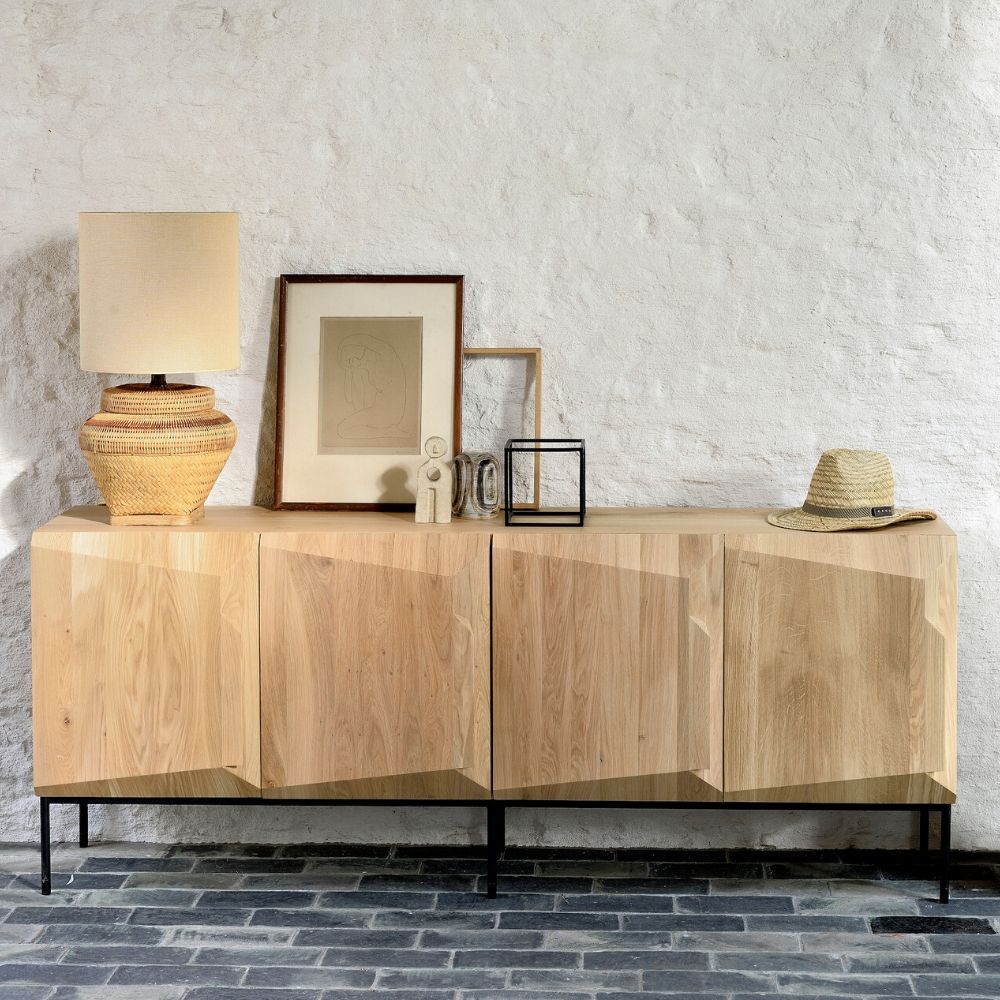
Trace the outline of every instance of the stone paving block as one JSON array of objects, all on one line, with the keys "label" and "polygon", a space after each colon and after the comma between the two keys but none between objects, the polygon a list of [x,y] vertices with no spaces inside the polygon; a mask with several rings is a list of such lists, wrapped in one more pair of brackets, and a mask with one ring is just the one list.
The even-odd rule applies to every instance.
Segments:
[{"label": "stone paving block", "polygon": [[9,943],[0,946],[0,964],[23,962],[32,963],[58,962],[64,951],[63,946],[34,943]]},{"label": "stone paving block", "polygon": [[192,906],[201,894],[197,891],[168,888],[121,888],[111,889],[84,890],[74,894],[72,906],[114,907],[159,907],[184,908]]},{"label": "stone paving block", "polygon": [[770,972],[787,971],[799,971],[837,973],[843,972],[843,964],[838,956],[817,953],[748,951],[716,953],[713,957],[715,967],[721,970],[736,970]]},{"label": "stone paving block", "polygon": [[47,1000],[54,995],[50,986],[46,985],[8,985],[0,986],[0,1000]]},{"label": "stone paving block", "polygon": [[[376,988],[382,990],[404,990],[447,989],[456,990],[497,989],[505,986],[506,972],[502,970],[468,969],[411,969],[380,971],[376,981]],[[522,995],[522,1000],[529,999]],[[398,1000],[395,996],[390,1000]]]},{"label": "stone paving block", "polygon": [[[179,1000],[186,995],[187,986],[181,985],[127,986],[114,986],[107,984],[93,986],[58,986],[47,1000]],[[0,994],[3,1000],[7,1000],[6,994]]]},{"label": "stone paving block", "polygon": [[273,947],[263,946],[251,942],[244,946],[220,947],[208,947],[199,949],[193,959],[193,964],[201,965],[244,966],[273,965],[293,966],[318,964],[323,952],[320,948]]},{"label": "stone paving block", "polygon": [[193,870],[197,873],[233,873],[243,875],[258,873],[273,875],[283,873],[301,873],[306,865],[303,859],[286,858],[282,859],[270,858],[264,859],[219,857],[197,860]]},{"label": "stone paving block", "polygon": [[954,934],[982,934],[995,935],[996,931],[987,919],[978,917],[903,916],[882,916],[871,918],[870,923],[873,933]]},{"label": "stone paving block", "polygon": [[[482,877],[486,872],[486,864],[485,860],[437,858],[428,860],[419,864],[419,871],[424,874],[471,874]],[[528,861],[512,861],[504,860],[501,864],[504,873],[509,876],[518,875],[531,875],[535,873],[535,863]]]},{"label": "stone paving block", "polygon": [[[542,861],[535,863],[535,874],[539,876],[577,876],[585,878],[621,877],[634,878],[647,878],[650,874],[649,866],[646,862],[630,861],[597,861],[576,859],[572,860]],[[504,874],[512,874],[505,867]]]},{"label": "stone paving block", "polygon": [[330,967],[317,968],[307,967],[269,967],[267,968],[251,968],[246,975],[245,984],[252,986],[309,988],[327,989],[342,988],[369,990],[375,979],[375,971],[371,968],[360,968],[354,969]]},{"label": "stone paving block", "polygon": [[[420,874],[424,869],[425,863],[415,859],[363,858],[321,858],[305,860],[304,874],[347,875],[378,874]],[[470,868],[478,875],[480,869]],[[454,863],[469,863],[454,859]],[[485,861],[480,868],[485,871]]]},{"label": "stone paving block", "polygon": [[328,948],[323,955],[321,962],[322,966],[330,966],[350,968],[364,967],[385,968],[443,968],[450,964],[451,952],[431,950],[423,948],[385,949]]},{"label": "stone paving block", "polygon": [[711,879],[709,892],[713,895],[756,895],[771,896],[778,894],[792,897],[829,895],[831,890],[829,881],[811,879],[781,880],[763,879]]},{"label": "stone paving block", "polygon": [[676,901],[676,912],[696,913],[735,914],[781,914],[794,912],[794,902],[790,896],[763,896],[745,895],[741,896],[707,895],[677,896]]},{"label": "stone paving block", "polygon": [[645,990],[670,992],[711,993],[749,992],[758,993],[773,992],[775,981],[774,976],[757,973],[729,972],[724,971],[673,970],[643,972],[643,985]]},{"label": "stone paving block", "polygon": [[223,908],[182,909],[143,907],[133,910],[128,921],[132,924],[159,926],[185,924],[239,926],[246,925],[254,911],[247,909]]},{"label": "stone paving block", "polygon": [[334,891],[321,893],[318,900],[318,906],[322,908],[378,909],[386,908],[414,910],[434,907],[435,895],[429,892],[372,891],[358,890],[356,891]]},{"label": "stone paving block", "polygon": [[800,951],[800,938],[793,934],[754,932],[704,932],[678,932],[673,935],[673,947],[678,950],[689,950],[715,952],[720,951],[744,951],[757,949],[771,951]]},{"label": "stone paving block", "polygon": [[236,985],[244,976],[245,968],[234,968],[217,966],[171,965],[141,965],[139,966],[120,966],[113,973],[110,980],[111,985],[173,984],[180,985]]},{"label": "stone paving block", "polygon": [[38,964],[30,963],[13,963],[0,965],[0,984],[14,983],[60,985],[65,984],[70,985],[77,984],[81,985],[105,983],[113,972],[111,967],[51,963]]},{"label": "stone paving block", "polygon": [[513,893],[508,889],[493,899],[489,899],[482,893],[438,893],[436,905],[439,910],[479,910],[483,911],[518,910],[552,911],[557,897],[553,894],[533,893]]},{"label": "stone paving block", "polygon": [[35,906],[17,907],[10,912],[6,918],[6,923],[39,924],[46,925],[56,923],[123,923],[127,921],[132,911],[127,908],[97,907],[72,907],[68,906],[39,907]]},{"label": "stone paving block", "polygon": [[183,856],[197,859],[223,856],[229,858],[272,858],[278,855],[280,849],[276,845],[221,843],[212,844],[183,844],[172,846],[167,851],[168,857]]},{"label": "stone paving block", "polygon": [[930,900],[917,900],[917,906],[921,915],[938,916],[973,916],[1000,917],[1000,896],[991,896],[983,898],[957,898],[946,904]]},{"label": "stone paving block", "polygon": [[876,880],[880,878],[880,871],[877,865],[847,865],[838,863],[785,861],[766,865],[766,874],[768,878],[784,880],[791,879],[858,880]]},{"label": "stone paving block", "polygon": [[584,969],[603,970],[651,970],[674,969],[692,970],[709,968],[709,954],[692,951],[675,951],[663,949],[635,950],[616,949],[604,951],[589,951],[582,954]]},{"label": "stone paving block", "polygon": [[860,934],[826,933],[803,934],[800,939],[802,951],[836,953],[855,952],[878,953],[884,952],[907,953],[929,953],[928,939],[923,935],[893,934],[873,935],[869,933]]},{"label": "stone paving block", "polygon": [[[239,988],[213,987],[198,987],[187,992],[184,996],[184,1000],[320,1000],[333,994],[323,994],[319,989],[280,989],[243,987]],[[349,991],[346,996],[358,998],[362,995],[356,991]]]},{"label": "stone paving block", "polygon": [[[540,970],[512,970],[509,975],[509,986],[516,989],[561,989],[604,991],[609,989],[638,991],[640,987],[639,973],[632,971],[564,970]],[[680,976],[691,974],[684,972],[669,972],[661,975]]]},{"label": "stone paving block", "polygon": [[[632,894],[687,895],[706,894],[709,890],[709,879],[671,878],[626,879],[606,878],[597,880],[593,887],[593,891],[599,893]],[[565,892],[575,891],[567,886]],[[586,888],[582,891],[592,891]]]},{"label": "stone paving block", "polygon": [[[970,957],[962,955],[949,955],[929,953],[907,953],[883,952],[885,953],[849,954],[843,957],[848,972],[855,973],[931,973],[936,972],[957,974],[968,973],[973,975],[976,971],[976,965],[981,966],[982,960],[974,965]],[[1000,964],[1000,956],[996,957]],[[1000,971],[999,963],[996,971]]]},{"label": "stone paving block", "polygon": [[383,890],[413,892],[472,892],[476,887],[477,875],[408,875],[372,874],[361,876],[359,887],[361,891],[379,891]]},{"label": "stone paving block", "polygon": [[290,875],[250,875],[240,877],[237,888],[241,890],[283,890],[320,892],[325,891],[352,890],[357,888],[362,875],[352,874],[325,874],[313,872],[306,872],[302,874]]},{"label": "stone paving block", "polygon": [[571,969],[580,967],[580,953],[544,949],[526,950],[469,950],[456,951],[454,958],[454,968],[517,969]]},{"label": "stone paving block", "polygon": [[80,867],[81,872],[186,872],[192,870],[195,863],[193,859],[181,857],[115,856],[96,856],[90,855]]},{"label": "stone paving block", "polygon": [[254,927],[230,927],[180,926],[164,931],[163,944],[191,947],[224,947],[252,945],[266,948],[281,945],[290,945],[298,931],[294,928]]},{"label": "stone paving block", "polygon": [[414,851],[418,857],[426,856],[421,853],[425,848],[418,846],[393,848],[393,845],[379,844],[292,844],[278,847],[276,853],[277,857],[305,858],[303,859],[354,857],[359,858],[388,858],[394,854],[400,857],[407,857],[407,851]]},{"label": "stone paving block", "polygon": [[123,884],[125,888],[160,888],[202,890],[209,889],[232,889],[240,885],[243,876],[236,874],[219,874],[190,872],[178,873],[138,872],[127,875]]},{"label": "stone paving block", "polygon": [[64,962],[97,965],[136,965],[144,963],[159,965],[187,964],[195,954],[194,949],[159,945],[150,946],[132,945],[77,945],[69,948],[65,953]]},{"label": "stone paving block", "polygon": [[[418,930],[363,929],[345,928],[306,928],[295,932],[294,943],[295,947],[336,947],[365,948],[412,948],[417,942]],[[438,946],[428,943],[429,948]]]},{"label": "stone paving block", "polygon": [[918,996],[943,997],[958,997],[963,996],[986,997],[992,1000],[1000,996],[1000,976],[994,975],[965,976],[937,975],[913,975],[912,980],[914,990]]},{"label": "stone paving block", "polygon": [[747,929],[753,931],[773,931],[795,933],[809,933],[838,931],[844,933],[862,933],[868,930],[867,920],[860,916],[798,914],[794,915],[753,915],[746,916]]},{"label": "stone paving block", "polygon": [[910,981],[904,976],[853,976],[842,974],[837,976],[829,975],[786,973],[777,973],[779,991],[786,993],[843,995],[848,996],[910,996]]},{"label": "stone paving block", "polygon": [[[516,894],[568,894],[589,893],[592,889],[595,882],[591,878],[572,876],[550,876],[546,877],[509,875],[501,872],[498,877],[498,891],[499,895]],[[477,886],[478,891],[485,892],[485,877],[481,877]]]},{"label": "stone paving block", "polygon": [[[296,928],[308,927],[329,928],[341,927],[358,928],[366,926],[373,916],[370,911],[353,911],[337,909],[314,909],[264,909],[252,912],[250,925],[257,927],[273,927]],[[225,910],[213,911],[223,913]]]},{"label": "stone paving block", "polygon": [[43,929],[40,925],[20,924],[0,924],[0,943],[8,944],[25,943],[35,940],[39,937]]},{"label": "stone paving block", "polygon": [[311,907],[317,898],[317,893],[300,891],[264,890],[210,890],[202,893],[195,904],[198,909],[211,908],[245,908],[249,909],[304,908]]},{"label": "stone paving block", "polygon": [[758,863],[694,863],[670,862],[651,864],[649,875],[654,878],[685,880],[701,880],[756,879],[763,878],[765,874],[763,865]]},{"label": "stone paving block", "polygon": [[[594,994],[557,990],[532,990],[526,991],[510,989],[490,989],[486,990],[463,990],[460,994],[461,1000],[593,1000]],[[413,991],[410,995],[410,1000],[426,1000],[423,992]],[[602,992],[598,996],[603,1000],[609,997],[625,995]],[[391,993],[391,1000],[397,1000],[399,994]],[[634,998],[636,994],[628,993],[628,998]]]},{"label": "stone paving block", "polygon": [[[384,991],[376,990],[376,995],[380,994],[387,1000],[454,1000],[456,995],[454,990],[403,990]],[[362,991],[334,989],[322,991],[322,1000],[359,1000]],[[518,1000],[537,1000],[521,993]],[[286,994],[282,994],[275,1000],[286,1000]],[[468,998],[471,994],[463,991],[462,998]],[[560,1000],[566,1000],[565,995],[561,995]],[[242,1000],[242,998],[234,998],[234,1000]]]},{"label": "stone paving block", "polygon": [[[51,883],[54,891],[66,889],[76,890],[83,889],[109,889],[121,887],[127,881],[128,875],[124,873],[102,873],[60,872],[52,871],[51,876]],[[40,874],[36,872],[17,876],[9,882],[5,888],[15,890],[21,889],[36,892],[40,892]]]},{"label": "stone paving block", "polygon": [[488,929],[495,925],[498,915],[493,912],[486,912],[454,910],[423,910],[417,911],[395,910],[377,911],[371,919],[371,926],[375,928],[413,927],[422,928]]},{"label": "stone paving block", "polygon": [[869,917],[879,915],[915,915],[919,912],[917,899],[886,896],[834,893],[828,896],[804,898],[800,897],[795,899],[795,907],[799,913],[819,915],[836,915]]},{"label": "stone paving block", "polygon": [[743,931],[745,927],[745,917],[730,914],[692,914],[688,913],[674,914],[647,913],[635,914],[627,914],[622,915],[622,929],[627,930],[713,931]]},{"label": "stone paving block", "polygon": [[37,938],[37,943],[70,945],[77,944],[95,944],[148,946],[158,944],[164,941],[164,931],[157,927],[136,926],[129,924],[103,924],[70,923],[52,925],[39,929],[41,933]]},{"label": "stone paving block", "polygon": [[496,949],[522,950],[542,948],[547,938],[541,931],[531,930],[499,930],[471,931],[427,930],[421,936],[419,944],[423,947],[452,950],[471,949],[481,950]]},{"label": "stone paving block", "polygon": [[657,950],[670,948],[674,936],[669,932],[576,931],[559,931],[544,932],[545,947],[583,952],[588,951],[602,951],[612,949],[641,950]]},{"label": "stone paving block", "polygon": [[556,911],[652,912],[673,912],[675,905],[675,897],[669,895],[641,894],[618,894],[608,895],[600,893],[590,893],[579,895],[556,896]]},{"label": "stone paving block", "polygon": [[519,912],[501,912],[498,925],[502,929],[527,929],[550,930],[566,929],[589,930],[615,930],[620,928],[619,918],[616,914],[584,912],[544,912],[523,911]]}]

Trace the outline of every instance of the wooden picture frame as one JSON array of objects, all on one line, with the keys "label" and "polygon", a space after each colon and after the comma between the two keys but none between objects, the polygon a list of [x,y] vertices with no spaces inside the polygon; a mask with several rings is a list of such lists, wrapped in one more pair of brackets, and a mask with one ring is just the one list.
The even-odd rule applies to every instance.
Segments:
[{"label": "wooden picture frame", "polygon": [[450,439],[448,459],[461,450],[461,410],[463,346],[463,275],[284,274],[280,276],[275,436],[274,509],[317,510],[414,511],[416,468],[424,461],[423,442],[435,434]]},{"label": "wooden picture frame", "polygon": [[[533,375],[535,386],[534,415],[534,438],[542,438],[542,351],[540,347],[465,347],[464,357],[526,357],[533,360]],[[515,504],[513,509],[540,510],[540,486],[541,454],[535,453],[534,460],[533,495],[531,502]]]}]

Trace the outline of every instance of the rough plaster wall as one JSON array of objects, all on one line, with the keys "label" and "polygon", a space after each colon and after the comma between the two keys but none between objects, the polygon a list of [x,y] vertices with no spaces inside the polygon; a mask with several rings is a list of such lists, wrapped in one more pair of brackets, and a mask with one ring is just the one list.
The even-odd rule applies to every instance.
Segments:
[{"label": "rough plaster wall", "polygon": [[[30,778],[28,539],[33,528],[67,506],[97,498],[75,443],[75,426],[95,409],[101,380],[77,368],[76,213],[80,210],[240,210],[243,219],[243,370],[210,379],[242,435],[212,500],[242,504],[267,495],[271,450],[275,275],[295,271],[460,272],[467,276],[467,341],[483,345],[540,344],[546,353],[545,431],[587,437],[592,501],[613,504],[775,504],[799,502],[820,449],[838,445],[882,448],[895,459],[900,502],[932,504],[961,532],[960,846],[1000,848],[998,730],[1000,627],[994,597],[1000,566],[997,532],[998,261],[1000,21],[990,0],[602,0],[185,2],[7,0],[0,10],[0,381],[2,613],[0,691],[0,837],[26,840],[37,830]],[[510,818],[511,839],[522,842],[726,845],[902,842],[910,821],[885,817],[519,811]],[[476,813],[116,809],[94,817],[99,836],[142,839],[479,839]],[[471,436],[487,434],[506,389],[480,374],[466,401]],[[56,834],[70,832],[68,810],[57,810]]]}]

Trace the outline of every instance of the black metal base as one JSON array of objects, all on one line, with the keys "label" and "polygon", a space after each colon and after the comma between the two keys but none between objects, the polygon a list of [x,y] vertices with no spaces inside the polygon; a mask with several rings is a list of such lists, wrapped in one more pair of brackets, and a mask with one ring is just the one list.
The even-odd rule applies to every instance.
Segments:
[{"label": "black metal base", "polygon": [[291,805],[348,805],[478,807],[486,809],[487,859],[487,897],[496,899],[499,863],[505,849],[505,821],[507,808],[627,808],[825,811],[903,811],[919,813],[919,850],[923,855],[929,852],[929,821],[932,811],[940,815],[939,853],[940,903],[948,903],[950,893],[951,804],[879,804],[752,802],[664,802],[545,800],[364,800],[348,799],[340,800],[237,798],[176,798],[44,797],[40,797],[41,894],[51,895],[50,806],[54,804],[77,804],[79,808],[79,844],[82,849],[89,844],[88,805],[96,804],[284,806]]}]

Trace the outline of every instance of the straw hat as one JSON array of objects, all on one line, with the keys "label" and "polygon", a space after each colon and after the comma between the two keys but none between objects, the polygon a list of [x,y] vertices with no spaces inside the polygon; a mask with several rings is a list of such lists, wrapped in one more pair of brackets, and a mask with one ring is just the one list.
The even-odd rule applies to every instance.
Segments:
[{"label": "straw hat", "polygon": [[835,449],[824,452],[813,474],[805,502],[802,507],[769,514],[767,519],[772,524],[791,529],[828,532],[854,529],[883,527],[907,520],[936,518],[936,514],[929,510],[896,510],[894,506],[894,479],[890,461],[884,454],[872,451]]}]

